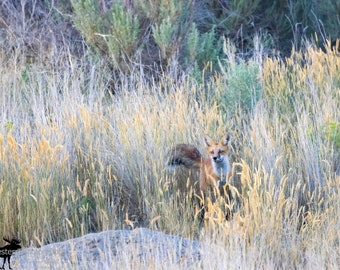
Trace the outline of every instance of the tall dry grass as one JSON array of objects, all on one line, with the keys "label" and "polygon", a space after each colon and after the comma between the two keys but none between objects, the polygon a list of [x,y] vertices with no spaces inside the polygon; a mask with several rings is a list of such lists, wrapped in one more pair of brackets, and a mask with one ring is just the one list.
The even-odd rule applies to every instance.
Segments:
[{"label": "tall dry grass", "polygon": [[[16,235],[22,239],[24,244],[40,245],[85,234],[89,232],[133,226],[143,226],[201,240],[205,245],[199,265],[203,269],[212,267],[257,269],[262,268],[336,268],[339,263],[340,191],[339,166],[339,145],[340,57],[329,48],[326,53],[311,47],[304,53],[295,53],[288,60],[263,59],[263,63],[258,62],[258,77],[262,86],[261,97],[254,107],[245,113],[242,107],[233,106],[233,111],[222,105],[220,97],[229,91],[227,78],[216,78],[204,86],[193,82],[185,74],[181,77],[169,72],[154,81],[137,72],[129,77],[122,76],[114,95],[106,91],[110,73],[99,66],[88,67],[69,58],[64,67],[50,68],[38,63],[30,65],[8,63],[0,59],[1,94],[0,153],[0,235]],[[194,195],[194,175],[181,170],[169,172],[165,165],[165,156],[170,146],[182,142],[194,144],[204,153],[202,138],[206,132],[217,139],[227,131],[231,132],[233,140],[231,158],[234,165],[234,176],[231,181],[239,200],[233,202],[234,215],[231,221],[226,221],[224,213],[226,206],[221,200],[210,206],[203,227],[199,226]]]}]

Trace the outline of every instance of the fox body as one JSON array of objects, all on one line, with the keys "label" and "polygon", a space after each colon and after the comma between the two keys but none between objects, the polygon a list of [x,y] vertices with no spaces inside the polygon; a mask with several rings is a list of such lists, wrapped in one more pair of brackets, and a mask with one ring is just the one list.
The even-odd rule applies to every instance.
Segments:
[{"label": "fox body", "polygon": [[182,165],[190,169],[200,169],[199,184],[200,191],[203,195],[209,186],[214,188],[218,188],[226,184],[231,175],[231,166],[227,155],[229,150],[230,137],[229,133],[218,142],[213,141],[209,136],[205,136],[204,140],[209,158],[203,158],[202,155],[195,146],[184,144],[178,144],[172,148],[169,154],[168,165],[173,166],[177,166]]}]

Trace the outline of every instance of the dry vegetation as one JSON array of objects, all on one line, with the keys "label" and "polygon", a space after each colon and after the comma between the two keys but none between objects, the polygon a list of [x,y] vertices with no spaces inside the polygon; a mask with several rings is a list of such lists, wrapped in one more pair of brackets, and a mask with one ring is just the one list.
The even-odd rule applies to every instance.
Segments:
[{"label": "dry vegetation", "polygon": [[[39,63],[27,64],[2,58],[0,67],[1,105],[0,142],[0,235],[15,235],[21,238],[24,245],[37,246],[86,234],[94,231],[141,226],[199,240],[203,243],[202,260],[195,266],[204,269],[261,269],[294,268],[315,269],[336,269],[340,263],[339,253],[340,203],[339,152],[340,56],[330,48],[325,52],[309,46],[304,53],[295,53],[285,61],[268,58],[239,63],[231,57],[221,64],[226,71],[204,85],[196,83],[188,76],[179,77],[170,70],[154,82],[139,72],[120,78],[121,86],[113,95],[105,91],[110,73],[98,64],[90,67],[69,57],[62,67],[55,69]],[[204,227],[199,226],[192,185],[195,178],[182,172],[169,172],[165,165],[166,151],[175,143],[184,142],[196,145],[204,152],[202,139],[205,133],[219,138],[227,129],[233,136],[231,156],[235,173],[231,183],[241,199],[233,202],[234,216],[229,222],[224,219],[225,205],[218,201],[206,215]],[[243,85],[228,87],[228,81],[232,67],[238,66],[246,70],[241,80],[253,92],[253,85],[246,84],[253,69],[246,68],[254,65],[261,90],[260,97],[254,97],[250,104],[242,104]]]}]

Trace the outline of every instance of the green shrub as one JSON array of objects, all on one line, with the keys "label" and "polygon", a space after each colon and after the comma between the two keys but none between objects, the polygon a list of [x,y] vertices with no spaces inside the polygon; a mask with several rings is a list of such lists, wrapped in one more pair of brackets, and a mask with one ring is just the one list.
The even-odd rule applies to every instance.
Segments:
[{"label": "green shrub", "polygon": [[166,67],[172,62],[180,63],[182,69],[191,69],[195,78],[201,78],[202,72],[207,63],[211,63],[212,72],[219,70],[218,59],[222,51],[221,39],[227,37],[237,46],[237,54],[250,57],[256,49],[253,41],[255,37],[262,33],[268,41],[265,53],[272,54],[272,49],[278,50],[285,55],[290,54],[292,48],[297,49],[301,48],[305,40],[317,37],[324,46],[328,34],[333,42],[340,34],[340,29],[337,17],[339,6],[334,0],[328,0],[327,8],[324,4],[315,1],[297,0],[286,3],[279,0],[271,1],[210,1],[195,1],[173,0],[168,1],[140,0],[133,3],[127,3],[123,1],[116,1],[108,7],[94,0],[71,0],[75,15],[74,21],[76,26],[81,32],[87,43],[96,53],[101,58],[109,60],[110,64],[114,69],[131,70],[133,63],[138,62],[145,66],[160,67]]},{"label": "green shrub", "polygon": [[81,32],[90,48],[94,50],[96,56],[109,60],[111,66],[116,70],[121,69],[125,71],[137,61],[144,65],[161,66],[166,67],[174,60],[180,63],[183,69],[194,67],[201,72],[207,62],[217,63],[218,56],[221,52],[222,42],[213,25],[202,32],[194,22],[193,8],[194,2],[181,0],[161,1],[151,1],[141,0],[136,2],[134,6],[128,6],[119,1],[106,10],[102,8],[96,0],[71,0],[76,14],[74,21],[76,26]]},{"label": "green shrub", "polygon": [[262,89],[260,77],[260,64],[252,60],[247,61],[243,60],[235,61],[235,49],[230,45],[225,42],[224,50],[227,57],[225,61],[220,61],[220,67],[222,75],[218,79],[216,84],[217,88],[216,92],[218,103],[226,112],[233,112],[239,108],[245,111],[251,110],[256,104],[260,97],[261,91]]},{"label": "green shrub", "polygon": [[199,32],[195,23],[192,24],[192,25],[186,41],[186,47],[188,60],[191,62],[196,61],[202,69],[204,65],[207,61],[211,61],[217,63],[218,57],[222,50],[222,43],[223,39],[221,37],[217,37],[216,32],[214,26],[210,31],[203,33],[199,33]]},{"label": "green shrub", "polygon": [[175,37],[175,33],[176,29],[171,22],[170,17],[166,17],[160,24],[156,24],[152,27],[152,31],[154,39],[156,43],[159,47],[161,51],[161,57],[164,59],[168,59],[174,52],[173,53],[174,47],[174,43],[176,42]]},{"label": "green shrub", "polygon": [[123,8],[122,4],[118,2],[114,4],[106,11],[102,10],[98,1],[92,0],[71,0],[76,14],[74,22],[76,27],[80,30],[90,47],[95,50],[98,55],[105,58],[109,57],[111,64],[116,69],[122,68],[125,71],[125,65],[134,59],[138,51],[138,37],[140,28],[138,19],[128,10]]}]

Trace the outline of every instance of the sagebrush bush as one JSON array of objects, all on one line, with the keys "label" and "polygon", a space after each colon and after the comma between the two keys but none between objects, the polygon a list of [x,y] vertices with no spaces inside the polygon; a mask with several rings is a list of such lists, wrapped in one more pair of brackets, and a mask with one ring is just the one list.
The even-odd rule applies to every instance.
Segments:
[{"label": "sagebrush bush", "polygon": [[[70,0],[33,2],[17,0],[13,1],[5,0],[0,8],[3,20],[0,24],[0,31],[3,37],[0,43],[5,55],[22,58],[14,60],[30,63],[41,62],[50,66],[53,57],[62,54],[82,55],[88,53],[86,49],[91,48],[93,60],[106,61],[113,70],[122,70],[130,73],[134,71],[133,65],[137,63],[147,71],[153,70],[157,74],[161,68],[165,68],[173,61],[180,63],[181,70],[190,69],[196,79],[201,77],[201,73],[207,63],[211,63],[214,72],[219,70],[217,59],[222,53],[220,42],[224,37],[229,39],[237,46],[237,53],[248,58],[253,54],[254,46],[253,39],[257,36],[262,36],[267,40],[265,54],[289,56],[292,48],[298,50],[305,45],[306,40],[311,40],[325,48],[328,37],[333,45],[339,36],[339,6],[336,0],[329,0],[325,2],[297,0],[286,3],[279,1],[202,1],[152,1],[148,0],[128,1],[116,1]],[[88,47],[84,46],[84,39]]]},{"label": "sagebrush bush", "polygon": [[224,110],[233,112],[239,110],[243,111],[252,110],[256,105],[260,97],[261,91],[262,89],[260,79],[259,68],[258,64],[252,61],[246,62],[242,61],[239,63],[227,63],[224,72],[226,72],[224,78],[228,78],[221,85],[224,89],[219,89],[219,104]]},{"label": "sagebrush bush", "polygon": [[116,69],[120,68],[127,71],[131,61],[136,59],[139,47],[138,40],[140,28],[138,19],[130,11],[125,9],[121,3],[113,3],[111,7],[106,10],[104,7],[101,7],[98,1],[87,0],[85,1],[73,0],[72,4],[77,15],[75,18],[75,26],[79,29],[90,46],[93,49],[97,52],[97,56],[104,57],[108,57],[112,66]]},{"label": "sagebrush bush", "polygon": [[144,65],[154,68],[161,67],[166,68],[174,61],[178,61],[183,69],[193,69],[193,74],[198,79],[207,62],[214,63],[214,69],[221,51],[221,39],[212,25],[208,31],[201,32],[193,20],[192,12],[194,3],[189,1],[162,1],[158,2],[146,1],[138,1],[132,5],[126,5],[119,1],[109,6],[102,7],[97,1],[76,0],[72,2],[76,14],[75,19],[75,25],[82,33],[86,41],[99,58],[107,58],[115,71],[121,69],[127,72],[131,71],[134,63],[139,62]]}]

